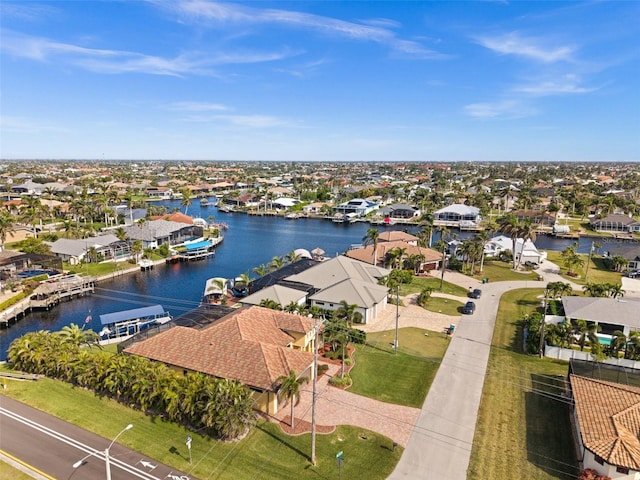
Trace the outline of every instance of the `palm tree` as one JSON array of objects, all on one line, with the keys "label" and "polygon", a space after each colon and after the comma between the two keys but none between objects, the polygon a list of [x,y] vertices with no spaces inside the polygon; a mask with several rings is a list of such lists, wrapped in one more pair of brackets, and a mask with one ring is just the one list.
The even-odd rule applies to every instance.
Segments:
[{"label": "palm tree", "polygon": [[184,214],[186,215],[189,207],[192,203],[191,196],[191,190],[187,187],[185,187],[180,189],[180,193],[182,197],[181,206],[185,206],[185,210]]},{"label": "palm tree", "polygon": [[143,252],[143,244],[141,240],[138,239],[133,241],[131,246],[131,250],[134,254],[136,263],[138,262],[138,258],[139,254]]},{"label": "palm tree", "polygon": [[290,263],[288,264],[294,263],[299,260],[301,258],[299,254],[294,251],[291,251],[286,254],[285,259],[286,263]]},{"label": "palm tree", "polygon": [[269,271],[275,271],[281,268],[284,264],[284,262],[282,258],[278,256],[274,256],[271,261],[268,265]]},{"label": "palm tree", "polygon": [[627,342],[626,336],[621,330],[617,330],[613,332],[611,342],[609,346],[609,352],[613,358],[619,358],[619,353],[625,346]]},{"label": "palm tree", "polygon": [[588,340],[592,346],[594,344],[599,344],[599,339],[596,334],[602,329],[598,324],[592,323],[588,324],[585,320],[579,318],[576,322],[575,330],[579,337],[577,341],[578,345],[580,345],[580,350],[583,351],[586,343]]},{"label": "palm tree", "polygon": [[535,242],[537,235],[536,231],[537,227],[530,218],[525,218],[523,222],[519,222],[518,229],[518,236],[522,239],[523,243],[522,251],[518,258],[518,267],[520,263],[522,258],[522,253],[524,250],[524,245],[528,239],[532,241],[530,242]]},{"label": "palm tree", "polygon": [[272,299],[265,299],[267,298],[260,300],[259,306],[260,306],[274,310],[282,310],[282,306],[276,301]]},{"label": "palm tree", "polygon": [[369,228],[363,238],[364,245],[367,246],[372,243],[373,247],[373,260],[372,264],[377,266],[377,250],[379,238],[379,231],[375,228]]},{"label": "palm tree", "polygon": [[357,311],[359,305],[355,304],[350,304],[345,300],[341,300],[340,303],[341,306],[335,311],[334,318],[344,322],[347,326],[352,327],[353,323],[357,322],[359,323],[362,319],[362,314]]},{"label": "palm tree", "polygon": [[6,241],[9,234],[12,238],[15,234],[13,230],[14,224],[13,216],[6,210],[2,209],[0,212],[0,251],[3,251]]},{"label": "palm tree", "polygon": [[262,264],[259,266],[254,268],[253,271],[254,273],[260,277],[263,277],[268,272],[268,268],[266,265]]},{"label": "palm tree", "polygon": [[485,230],[476,233],[474,237],[479,244],[481,248],[480,271],[482,274],[484,265],[485,253],[485,247],[489,239],[489,231]]},{"label": "palm tree", "polygon": [[626,292],[625,291],[620,284],[607,284],[608,287],[607,290],[608,295],[615,299],[619,297],[623,297]]},{"label": "palm tree", "polygon": [[516,253],[517,240],[520,235],[520,227],[519,223],[517,219],[514,215],[508,215],[503,217],[498,220],[498,231],[503,234],[511,238],[512,242],[513,269],[516,270],[517,268],[517,251]]},{"label": "palm tree", "polygon": [[300,387],[309,381],[309,377],[302,377],[298,378],[298,376],[294,370],[290,370],[289,375],[282,375],[276,380],[281,383],[278,392],[279,395],[283,395],[291,404],[291,418],[290,425],[293,430],[294,427],[294,405],[298,404],[300,400]]},{"label": "palm tree", "polygon": [[64,327],[57,333],[64,343],[66,343],[77,346],[96,344],[100,339],[97,333],[91,330],[85,330],[84,325],[81,327],[73,323]]}]

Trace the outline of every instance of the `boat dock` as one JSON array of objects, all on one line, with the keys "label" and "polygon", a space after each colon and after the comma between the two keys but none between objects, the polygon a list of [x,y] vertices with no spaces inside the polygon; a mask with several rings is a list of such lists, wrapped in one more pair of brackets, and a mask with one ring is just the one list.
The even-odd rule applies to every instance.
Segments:
[{"label": "boat dock", "polygon": [[69,301],[75,298],[93,293],[95,288],[95,279],[81,277],[77,275],[70,275],[72,276],[62,277],[41,283],[31,294],[28,298],[23,299],[5,310],[0,315],[0,327],[8,328],[12,324],[16,323],[27,313],[35,309],[43,309],[48,310],[63,301]]},{"label": "boat dock", "polygon": [[178,252],[167,260],[170,263],[174,263],[178,261],[193,261],[202,260],[215,255],[215,249],[223,240],[223,235],[218,237],[214,237],[190,243],[184,243],[184,250]]}]

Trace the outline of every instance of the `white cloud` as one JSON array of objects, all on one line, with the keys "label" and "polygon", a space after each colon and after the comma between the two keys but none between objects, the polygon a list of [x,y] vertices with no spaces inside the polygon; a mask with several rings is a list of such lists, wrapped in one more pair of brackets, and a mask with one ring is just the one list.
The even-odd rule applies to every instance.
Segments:
[{"label": "white cloud", "polygon": [[427,48],[415,41],[399,39],[389,27],[398,28],[399,23],[383,19],[370,19],[360,23],[349,22],[338,19],[300,12],[277,9],[262,9],[227,3],[225,4],[202,0],[191,0],[184,2],[154,2],[157,5],[200,22],[236,23],[245,25],[256,24],[274,24],[307,29],[337,37],[373,42],[386,45],[394,51],[420,58],[442,58],[446,56]]},{"label": "white cloud", "polygon": [[483,102],[470,104],[464,107],[467,114],[475,118],[484,119],[491,119],[506,118],[510,119],[528,117],[537,113],[535,109],[517,100],[503,100],[496,102]]},{"label": "white cloud", "polygon": [[229,110],[229,107],[219,104],[204,102],[184,101],[182,102],[175,102],[166,106],[168,110],[176,111],[199,112],[222,111]]},{"label": "white cloud", "polygon": [[270,116],[260,115],[219,115],[214,118],[228,121],[234,125],[258,128],[264,128],[288,125],[289,122]]},{"label": "white cloud", "polygon": [[496,37],[480,37],[476,39],[479,44],[489,49],[499,53],[520,56],[532,59],[546,63],[551,63],[563,61],[571,61],[575,48],[570,46],[548,47],[542,39],[521,37],[518,33],[510,33]]},{"label": "white cloud", "polygon": [[119,74],[126,73],[143,73],[153,75],[184,76],[189,74],[217,76],[212,67],[228,64],[253,63],[269,62],[289,57],[296,53],[287,49],[277,52],[258,53],[254,52],[242,53],[244,52],[225,53],[216,55],[195,53],[178,55],[172,58],[167,58],[142,54],[128,51],[89,48],[16,33],[3,29],[0,48],[13,56],[45,62],[62,61],[75,66],[99,73]]},{"label": "white cloud", "polygon": [[569,94],[583,94],[590,93],[598,89],[595,88],[588,88],[580,86],[580,81],[575,75],[568,75],[558,80],[551,80],[543,81],[539,83],[519,86],[514,89],[515,92],[524,93],[529,95],[538,96],[564,95]]}]

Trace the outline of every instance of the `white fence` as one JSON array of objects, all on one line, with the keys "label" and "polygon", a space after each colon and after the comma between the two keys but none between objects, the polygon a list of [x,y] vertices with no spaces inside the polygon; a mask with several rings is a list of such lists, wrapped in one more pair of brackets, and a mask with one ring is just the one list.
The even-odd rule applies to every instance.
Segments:
[{"label": "white fence", "polygon": [[[584,360],[589,361],[593,361],[593,358],[590,352],[581,351],[553,346],[545,345],[545,357],[564,360],[568,361],[572,359]],[[620,359],[608,358],[600,363],[602,363],[631,369],[640,370],[640,361],[637,361],[625,359]]]}]

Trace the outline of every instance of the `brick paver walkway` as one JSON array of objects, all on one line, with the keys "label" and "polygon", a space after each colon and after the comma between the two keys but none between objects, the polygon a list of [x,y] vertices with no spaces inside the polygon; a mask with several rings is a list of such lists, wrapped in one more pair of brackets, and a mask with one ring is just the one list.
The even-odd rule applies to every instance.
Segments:
[{"label": "brick paver walkway", "polygon": [[[331,376],[340,374],[340,365],[330,364],[327,372],[317,380],[316,425],[321,426],[352,425],[368,429],[388,437],[400,445],[405,446],[409,438],[412,429],[420,413],[420,409],[391,404],[364,397],[329,385],[328,381]],[[312,398],[312,388],[311,384],[305,384],[301,389],[301,396],[300,403],[294,408],[295,422],[303,421],[296,427],[306,426],[305,431],[309,431],[312,418],[311,402]],[[288,404],[281,407],[276,417],[283,425],[290,425],[290,409]],[[295,433],[302,433],[298,427]]]}]

